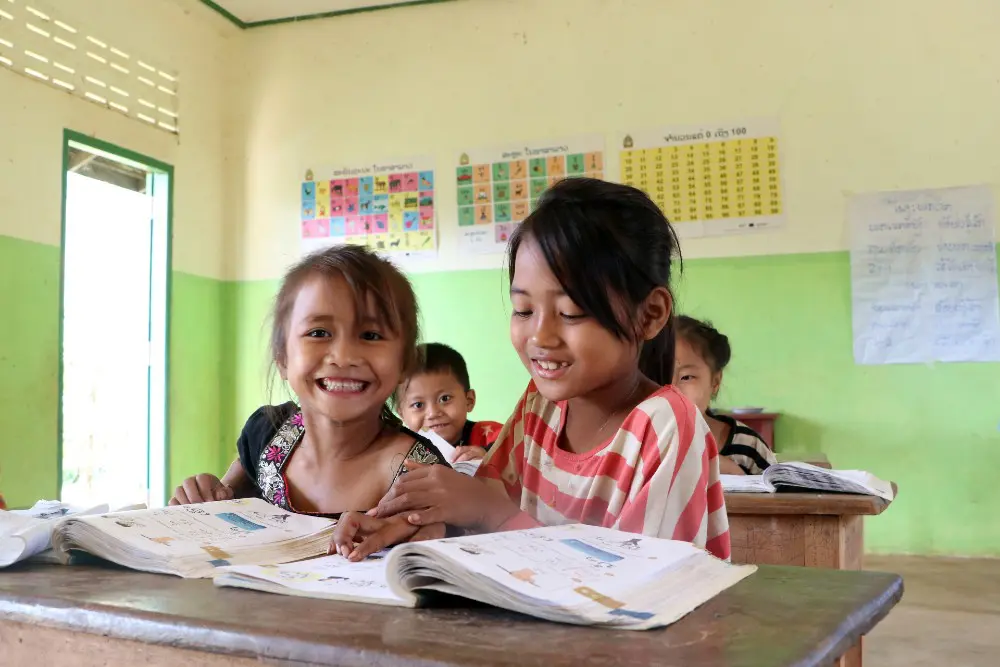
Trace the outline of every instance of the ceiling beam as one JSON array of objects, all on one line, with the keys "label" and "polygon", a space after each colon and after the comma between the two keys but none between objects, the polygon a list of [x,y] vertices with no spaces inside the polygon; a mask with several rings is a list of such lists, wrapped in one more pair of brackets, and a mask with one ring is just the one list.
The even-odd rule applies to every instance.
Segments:
[{"label": "ceiling beam", "polygon": [[256,28],[279,24],[300,22],[310,20],[330,18],[411,6],[452,2],[456,0],[414,0],[393,4],[386,4],[302,15],[296,15],[268,20],[245,22],[212,0],[200,0],[203,4],[217,12],[239,28],[243,29]]}]

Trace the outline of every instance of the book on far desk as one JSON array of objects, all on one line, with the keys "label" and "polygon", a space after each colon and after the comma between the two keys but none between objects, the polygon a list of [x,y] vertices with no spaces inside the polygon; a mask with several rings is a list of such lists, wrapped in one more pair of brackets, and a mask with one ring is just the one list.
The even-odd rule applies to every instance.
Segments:
[{"label": "book on far desk", "polygon": [[858,470],[832,470],[801,462],[788,462],[769,466],[761,475],[720,475],[723,488],[726,492],[769,493],[784,490],[830,492],[877,496],[891,502],[895,496],[891,484],[867,472]]},{"label": "book on far desk", "polygon": [[688,543],[655,538],[579,524],[567,525],[494,533],[403,544],[392,548],[385,558],[352,563],[337,555],[285,565],[222,568],[214,578],[215,585],[254,589],[278,594],[409,607],[419,606],[423,594],[431,591],[457,596],[552,621],[624,629],[644,630],[671,624],[755,571],[755,565],[731,565]]},{"label": "book on far desk", "polygon": [[208,577],[219,567],[236,564],[281,563],[309,558],[326,553],[336,524],[333,520],[290,513],[259,498],[232,500],[66,518],[57,523],[52,536],[52,547],[63,563],[72,562],[72,552],[81,551],[132,569],[191,578]]},{"label": "book on far desk", "polygon": [[75,507],[59,501],[40,500],[31,509],[21,510],[0,511],[0,567],[5,567],[17,562],[31,558],[37,561],[47,561],[54,560],[51,550],[51,537],[58,520],[71,515],[94,514],[108,511],[109,507],[105,504],[89,508]]}]

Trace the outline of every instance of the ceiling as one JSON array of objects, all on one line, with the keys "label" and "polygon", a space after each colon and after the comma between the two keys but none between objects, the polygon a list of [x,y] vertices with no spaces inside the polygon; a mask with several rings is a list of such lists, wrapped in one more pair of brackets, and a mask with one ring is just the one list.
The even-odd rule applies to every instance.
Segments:
[{"label": "ceiling", "polygon": [[429,4],[448,0],[202,0],[202,2],[242,28],[250,28],[280,23],[318,18],[322,18],[409,5]]}]

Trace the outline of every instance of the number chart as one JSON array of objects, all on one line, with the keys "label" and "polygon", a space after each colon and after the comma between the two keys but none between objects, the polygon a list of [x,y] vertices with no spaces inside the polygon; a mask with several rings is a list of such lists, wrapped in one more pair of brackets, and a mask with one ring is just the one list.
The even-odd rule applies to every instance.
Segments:
[{"label": "number chart", "polygon": [[784,224],[784,208],[777,122],[756,121],[720,125],[666,128],[622,135],[620,139],[620,182],[642,189],[658,204],[682,237],[714,235],[773,228]]},{"label": "number chart", "polygon": [[301,241],[303,253],[339,244],[352,244],[364,246],[386,255],[436,256],[434,171],[432,157],[373,164],[307,171],[301,185]]},{"label": "number chart", "polygon": [[498,253],[504,251],[511,233],[537,205],[538,199],[547,188],[559,181],[571,177],[604,178],[604,137],[597,135],[461,153],[456,171],[457,197],[460,246],[463,251],[478,253]]}]

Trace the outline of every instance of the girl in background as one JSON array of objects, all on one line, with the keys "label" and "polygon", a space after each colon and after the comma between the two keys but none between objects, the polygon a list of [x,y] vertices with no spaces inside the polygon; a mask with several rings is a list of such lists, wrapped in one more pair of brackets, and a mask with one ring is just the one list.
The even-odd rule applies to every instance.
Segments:
[{"label": "girl in background", "polygon": [[709,425],[717,443],[720,443],[719,453],[722,458],[720,467],[723,474],[751,475],[760,474],[775,461],[774,453],[759,435],[748,426],[730,417],[713,413],[709,406],[720,390],[724,370],[731,359],[731,348],[727,337],[708,323],[683,315],[677,318],[676,363],[673,383],[681,391],[699,408]]}]

